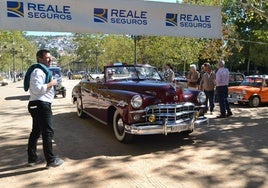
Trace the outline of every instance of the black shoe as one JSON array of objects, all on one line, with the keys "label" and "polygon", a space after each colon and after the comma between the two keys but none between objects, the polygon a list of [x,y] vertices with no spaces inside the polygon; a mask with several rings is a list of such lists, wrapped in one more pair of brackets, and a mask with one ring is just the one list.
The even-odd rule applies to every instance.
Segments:
[{"label": "black shoe", "polygon": [[233,115],[231,111],[227,113],[227,117],[228,117]]},{"label": "black shoe", "polygon": [[226,118],[226,115],[218,115],[220,116],[216,116],[216,118]]},{"label": "black shoe", "polygon": [[28,162],[28,166],[32,166],[31,167],[41,163],[44,161],[43,158],[39,157],[36,157],[38,158],[34,161],[30,161]]},{"label": "black shoe", "polygon": [[52,167],[57,167],[63,164],[64,162],[65,161],[59,158],[55,158],[53,162],[51,163],[47,163],[46,169],[47,167],[48,169]]}]

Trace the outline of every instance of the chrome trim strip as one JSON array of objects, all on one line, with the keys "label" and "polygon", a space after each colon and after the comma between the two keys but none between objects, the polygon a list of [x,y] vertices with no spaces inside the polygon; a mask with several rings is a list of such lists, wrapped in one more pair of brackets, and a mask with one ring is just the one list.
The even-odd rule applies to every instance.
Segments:
[{"label": "chrome trim strip", "polygon": [[249,100],[243,99],[227,98],[228,102],[234,103],[243,102],[249,102]]},{"label": "chrome trim strip", "polygon": [[104,121],[100,119],[95,116],[94,116],[91,114],[85,111],[83,111],[84,113],[95,119],[101,123],[105,125],[107,125],[107,122]]},{"label": "chrome trim strip", "polygon": [[131,111],[128,113],[132,114],[139,113],[143,113],[147,111],[144,110],[134,110],[136,111]]}]

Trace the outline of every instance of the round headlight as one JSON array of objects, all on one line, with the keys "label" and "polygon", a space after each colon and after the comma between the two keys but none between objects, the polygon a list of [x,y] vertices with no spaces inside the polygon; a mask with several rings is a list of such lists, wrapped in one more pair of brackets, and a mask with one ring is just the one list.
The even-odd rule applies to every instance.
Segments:
[{"label": "round headlight", "polygon": [[142,103],[142,97],[140,95],[137,95],[133,96],[131,100],[131,104],[133,108],[137,108],[141,107]]},{"label": "round headlight", "polygon": [[200,92],[199,93],[197,97],[197,101],[202,104],[205,103],[206,99],[206,96],[204,92],[202,91]]}]

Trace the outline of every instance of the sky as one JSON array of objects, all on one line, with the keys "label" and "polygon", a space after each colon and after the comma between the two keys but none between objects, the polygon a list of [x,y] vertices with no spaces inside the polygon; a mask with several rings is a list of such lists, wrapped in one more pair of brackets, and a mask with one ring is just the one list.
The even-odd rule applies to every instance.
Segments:
[{"label": "sky", "polygon": [[[40,31],[42,32],[36,31],[26,31],[26,34],[29,35],[43,36],[46,35],[52,36],[55,35],[53,36],[58,35],[69,35],[72,33],[64,32],[46,32]],[[146,0],[149,1],[163,2],[167,2],[176,3],[177,1],[180,2],[181,2],[181,0]]]}]

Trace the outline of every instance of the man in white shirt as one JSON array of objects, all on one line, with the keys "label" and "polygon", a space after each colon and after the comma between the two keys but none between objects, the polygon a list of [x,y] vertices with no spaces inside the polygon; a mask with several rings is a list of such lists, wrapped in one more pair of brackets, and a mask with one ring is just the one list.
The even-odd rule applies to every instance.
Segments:
[{"label": "man in white shirt", "polygon": [[[225,67],[225,63],[223,60],[218,62],[218,69],[216,73],[216,88],[219,100],[220,111],[220,115],[216,117],[219,118],[225,118],[233,115],[230,108],[229,103],[227,99],[228,95],[229,74],[229,70],[226,68]],[[227,114],[226,112],[227,110]]]},{"label": "man in white shirt", "polygon": [[61,158],[56,158],[53,153],[52,144],[52,140],[54,133],[52,126],[52,115],[51,104],[53,101],[55,93],[53,85],[54,87],[58,82],[52,78],[51,73],[48,69],[51,63],[51,56],[50,51],[46,50],[39,50],[36,55],[37,60],[37,64],[32,65],[28,70],[25,76],[24,85],[25,92],[29,89],[30,95],[28,106],[28,111],[30,112],[32,119],[32,130],[29,137],[28,144],[28,162],[29,166],[33,166],[43,161],[42,160],[41,157],[38,156],[36,152],[37,148],[37,141],[42,133],[43,150],[47,164],[47,168],[59,166],[65,162]]}]

